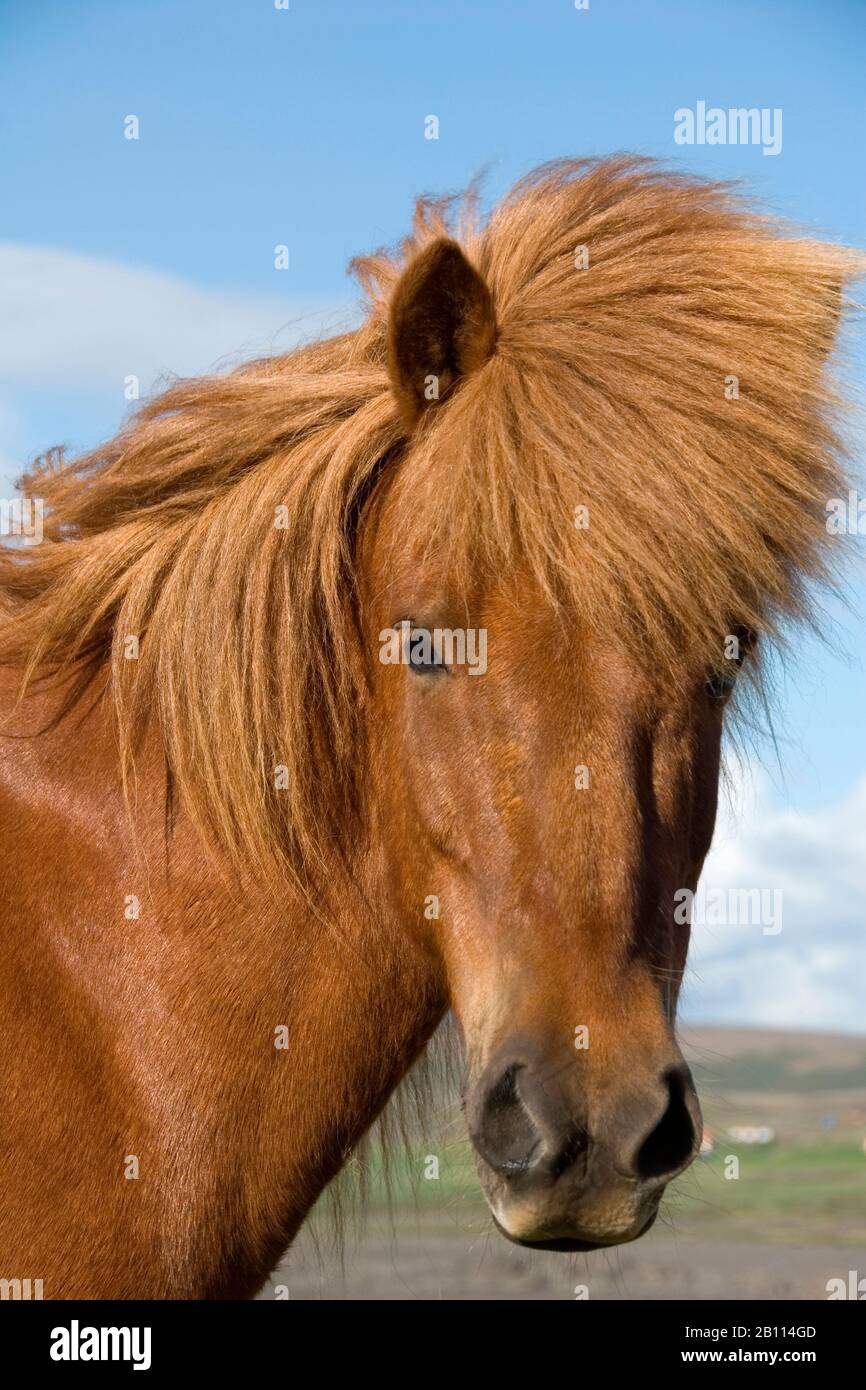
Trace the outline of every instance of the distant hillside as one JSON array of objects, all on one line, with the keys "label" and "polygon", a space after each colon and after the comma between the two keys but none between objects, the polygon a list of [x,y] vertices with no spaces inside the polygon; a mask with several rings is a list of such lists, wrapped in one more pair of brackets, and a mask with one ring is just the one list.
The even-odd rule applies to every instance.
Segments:
[{"label": "distant hillside", "polygon": [[776,1091],[807,1093],[865,1089],[866,1085],[866,1037],[695,1025],[681,1027],[680,1036],[684,1052],[693,1070],[699,1088],[715,1092]]}]

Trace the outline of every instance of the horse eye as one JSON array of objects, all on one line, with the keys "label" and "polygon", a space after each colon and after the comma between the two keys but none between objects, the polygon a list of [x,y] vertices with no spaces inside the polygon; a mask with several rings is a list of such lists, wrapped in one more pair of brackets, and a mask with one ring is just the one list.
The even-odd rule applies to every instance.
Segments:
[{"label": "horse eye", "polygon": [[434,632],[424,628],[414,628],[408,637],[406,660],[411,669],[418,674],[425,676],[447,674],[448,668],[442,657],[441,646]]},{"label": "horse eye", "polygon": [[[755,634],[745,626],[739,625],[725,639],[726,655],[728,662],[727,668],[711,670],[706,677],[706,688],[711,697],[716,700],[725,700],[731,695],[736,683],[738,669],[742,666],[746,657],[753,648],[756,640]],[[732,637],[734,641],[733,650],[728,651],[728,645]]]},{"label": "horse eye", "polygon": [[712,699],[721,701],[728,699],[736,684],[736,676],[727,672],[719,671],[713,671],[708,674],[706,681],[706,689]]}]

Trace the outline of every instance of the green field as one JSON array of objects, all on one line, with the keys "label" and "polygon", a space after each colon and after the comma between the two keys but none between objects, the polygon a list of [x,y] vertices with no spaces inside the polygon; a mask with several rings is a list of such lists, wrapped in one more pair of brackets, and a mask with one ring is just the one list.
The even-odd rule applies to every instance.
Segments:
[{"label": "green field", "polygon": [[[669,1204],[679,1236],[697,1238],[717,1237],[737,1241],[820,1243],[862,1246],[866,1241],[866,1156],[855,1143],[826,1140],[810,1144],[749,1146],[726,1143],[722,1138],[712,1155],[700,1160],[670,1188]],[[739,1158],[739,1177],[725,1177],[727,1155]]]},{"label": "green field", "polygon": [[699,1085],[704,1071],[709,1076],[713,1089],[728,1092],[746,1092],[751,1091],[820,1094],[862,1088],[866,1077],[866,1048],[857,1056],[853,1064],[830,1066],[808,1065],[812,1061],[806,1048],[782,1048],[775,1054],[745,1052],[737,1057],[714,1060],[711,1066],[698,1062],[693,1068]]}]

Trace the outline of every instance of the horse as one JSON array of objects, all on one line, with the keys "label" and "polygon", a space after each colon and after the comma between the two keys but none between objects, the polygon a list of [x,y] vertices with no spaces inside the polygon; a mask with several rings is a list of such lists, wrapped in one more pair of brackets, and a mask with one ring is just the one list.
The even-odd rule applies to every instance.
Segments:
[{"label": "horse", "polygon": [[0,1276],[42,1278],[45,1298],[230,1299],[252,1297],[451,1010],[465,1049],[464,1110],[481,1185],[498,1231],[530,1250],[589,1251],[636,1239],[652,1226],[667,1184],[693,1161],[701,1140],[700,1106],[675,1033],[689,934],[674,897],[695,887],[713,834],[727,707],[759,689],[763,655],[810,614],[835,568],[822,508],[843,486],[847,461],[828,359],[860,256],[758,215],[729,187],[624,157],[553,162],[521,180],[485,218],[477,196],[421,200],[403,245],[352,262],[368,304],[359,328],[209,377],[176,381],[140,407],[111,441],[76,459],[54,450],[34,463],[20,486],[42,504],[42,539],[3,547],[0,574],[3,906]]}]

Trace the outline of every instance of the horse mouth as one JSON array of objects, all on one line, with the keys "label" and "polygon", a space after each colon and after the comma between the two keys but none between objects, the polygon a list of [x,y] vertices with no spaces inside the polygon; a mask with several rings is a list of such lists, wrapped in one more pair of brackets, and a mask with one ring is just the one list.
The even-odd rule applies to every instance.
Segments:
[{"label": "horse mouth", "polygon": [[491,1216],[497,1231],[511,1243],[528,1250],[561,1253],[589,1253],[633,1242],[644,1236],[655,1223],[660,1205],[660,1197],[655,1199],[644,1220],[632,1231],[616,1235],[611,1238],[595,1238],[579,1235],[540,1235],[538,1239],[511,1233],[491,1210]]}]

